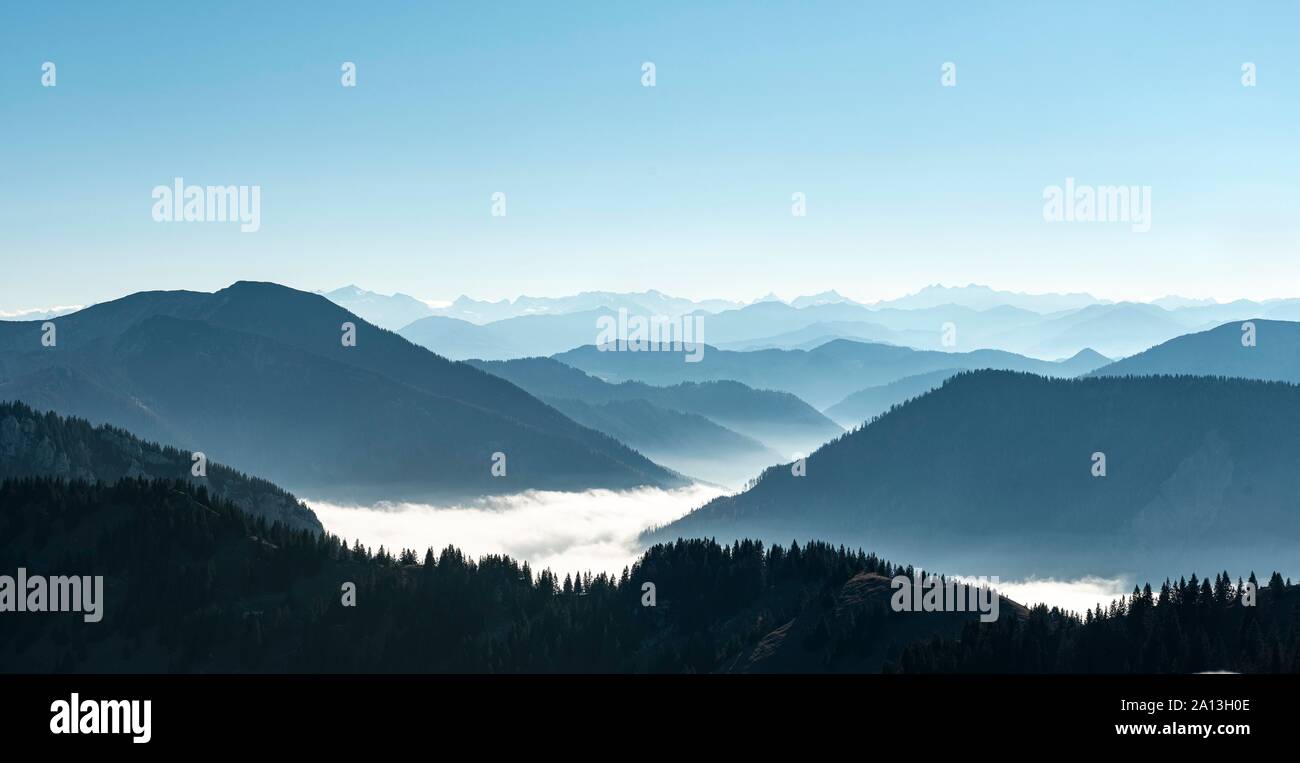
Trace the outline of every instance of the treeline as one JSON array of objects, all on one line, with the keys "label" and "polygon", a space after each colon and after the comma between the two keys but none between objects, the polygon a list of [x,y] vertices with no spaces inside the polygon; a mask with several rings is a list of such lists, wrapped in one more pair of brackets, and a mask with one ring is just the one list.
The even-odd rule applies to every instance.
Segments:
[{"label": "treeline", "polygon": [[[1038,605],[1024,619],[1008,618],[980,627],[966,626],[958,638],[940,637],[909,645],[889,670],[902,672],[1053,673],[1190,673],[1206,671],[1300,673],[1300,589],[1275,571],[1266,585],[1260,585],[1254,574],[1234,584],[1225,570],[1212,581],[1195,577],[1165,582],[1155,594],[1149,584],[1080,618]],[[1242,603],[1253,587],[1255,606]]]},{"label": "treeline", "polygon": [[114,482],[125,477],[178,478],[205,485],[216,495],[230,500],[249,513],[292,526],[320,532],[323,528],[314,513],[294,496],[268,481],[248,475],[215,462],[205,463],[206,474],[201,477],[192,477],[192,453],[140,439],[123,429],[109,425],[93,426],[85,419],[38,411],[20,402],[0,402],[0,479],[45,476],[71,480]]},{"label": "treeline", "polygon": [[[807,603],[861,572],[893,572],[893,566],[875,556],[820,544],[768,548],[751,541],[726,546],[700,539],[656,546],[620,575],[541,572],[503,555],[470,559],[452,546],[440,551],[370,549],[334,536],[269,524],[185,481],[131,479],[113,485],[35,478],[0,482],[0,574],[13,575],[20,565],[32,574],[105,575],[104,620],[87,625],[78,614],[0,614],[0,671],[254,671],[549,672],[710,671],[731,654],[798,614]],[[355,584],[355,606],[344,606],[344,583]],[[643,606],[644,583],[653,583],[654,606]]]},{"label": "treeline", "polygon": [[1148,595],[1082,618],[1040,608],[1029,612],[1005,602],[998,623],[962,629],[975,616],[891,612],[887,578],[913,571],[873,555],[820,543],[784,546],[692,540],[656,545],[620,575],[539,571],[508,557],[490,555],[474,560],[455,549],[379,549],[251,516],[232,503],[184,481],[129,479],[114,484],[27,477],[0,483],[0,575],[102,575],[105,579],[102,622],[86,624],[79,613],[0,613],[0,672],[711,672],[725,670],[1083,670],[1296,670],[1297,592],[1278,580],[1260,589],[1257,608],[1244,612],[1233,584],[1221,593],[1198,582],[1180,583],[1147,604]]}]

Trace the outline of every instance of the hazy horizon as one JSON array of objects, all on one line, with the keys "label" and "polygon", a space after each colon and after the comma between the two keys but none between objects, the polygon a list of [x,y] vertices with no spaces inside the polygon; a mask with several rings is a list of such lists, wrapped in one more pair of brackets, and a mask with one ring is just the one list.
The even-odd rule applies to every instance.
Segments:
[{"label": "hazy horizon", "polygon": [[[829,285],[813,291],[781,293],[771,289],[760,294],[735,298],[702,291],[676,290],[651,286],[627,290],[600,288],[522,292],[503,296],[495,296],[458,291],[450,296],[429,296],[401,288],[390,291],[379,290],[354,281],[330,286],[309,288],[291,283],[274,282],[295,289],[323,295],[344,288],[353,287],[385,297],[404,295],[417,299],[435,310],[451,306],[457,298],[466,297],[481,302],[516,302],[522,299],[562,299],[590,293],[635,294],[657,292],[666,296],[701,303],[712,301],[734,302],[737,308],[766,301],[774,296],[786,305],[800,298],[835,292],[845,299],[869,307],[913,296],[935,287],[946,289],[983,288],[1024,297],[1063,295],[1085,295],[1101,303],[1130,302],[1148,304],[1172,298],[1200,301],[1210,300],[1222,306],[1237,301],[1266,302],[1300,298],[1300,292],[1272,297],[1213,295],[1169,292],[1141,298],[1123,299],[1087,291],[1013,290],[994,283],[978,282],[955,284],[931,282],[880,297],[860,297],[843,285]],[[0,320],[27,320],[26,315],[57,311],[70,312],[147,291],[194,291],[217,292],[239,281],[256,280],[242,278],[210,288],[200,288],[188,286],[169,288],[142,286],[136,289],[95,301],[64,300],[51,305],[33,305],[24,303],[0,304]]]}]

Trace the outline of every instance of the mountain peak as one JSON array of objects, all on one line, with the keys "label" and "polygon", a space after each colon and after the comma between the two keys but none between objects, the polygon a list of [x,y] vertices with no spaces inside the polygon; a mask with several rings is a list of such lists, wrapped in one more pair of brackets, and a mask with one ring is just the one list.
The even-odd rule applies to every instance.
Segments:
[{"label": "mountain peak", "polygon": [[900,298],[874,303],[874,308],[923,309],[950,304],[980,310],[1003,306],[1013,307],[1043,314],[1107,303],[1086,293],[1047,293],[1037,294],[998,290],[988,286],[973,283],[958,287],[950,287],[935,283]]},{"label": "mountain peak", "polygon": [[1095,366],[1107,364],[1111,362],[1111,358],[1104,355],[1089,347],[1085,347],[1073,355],[1063,360],[1064,364],[1086,362]]},{"label": "mountain peak", "polygon": [[791,301],[791,306],[799,308],[848,302],[852,301],[832,289],[811,295],[801,296]]}]

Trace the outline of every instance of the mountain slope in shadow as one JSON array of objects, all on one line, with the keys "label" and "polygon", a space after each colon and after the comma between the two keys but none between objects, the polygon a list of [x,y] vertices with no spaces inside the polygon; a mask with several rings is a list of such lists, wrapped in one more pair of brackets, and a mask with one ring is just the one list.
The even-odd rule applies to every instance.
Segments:
[{"label": "mountain slope in shadow", "polygon": [[64,417],[51,413],[42,414],[21,403],[0,403],[0,480],[37,477],[112,483],[122,479],[153,478],[187,481],[196,486],[202,486],[214,496],[230,501],[252,516],[263,518],[269,523],[279,522],[292,529],[305,529],[319,534],[323,529],[314,512],[290,494],[265,480],[250,477],[214,462],[206,462],[204,476],[194,476],[192,453],[143,441],[123,430],[105,425],[94,427],[84,420]]},{"label": "mountain slope in shadow", "polygon": [[789,393],[755,389],[735,381],[726,380],[658,386],[632,381],[612,384],[550,358],[525,358],[511,361],[468,361],[484,370],[503,377],[543,399],[568,398],[594,404],[622,401],[645,400],[660,408],[701,416],[723,427],[763,443],[788,458],[795,452],[808,452],[842,433],[842,429],[806,403]]},{"label": "mountain slope in shadow", "polygon": [[542,398],[547,402],[580,424],[605,433],[634,448],[656,462],[687,475],[726,486],[738,486],[755,477],[767,466],[782,461],[785,457],[756,440],[721,426],[700,415],[660,407],[643,399],[616,400],[594,404],[568,398]]},{"label": "mountain slope in shadow", "polygon": [[855,427],[901,403],[937,388],[945,381],[958,373],[958,369],[943,369],[906,377],[883,385],[864,388],[849,395],[839,402],[825,410],[825,414],[843,426]]},{"label": "mountain slope in shadow", "polygon": [[[1300,512],[1296,511],[1300,474],[1293,466],[1300,449],[1300,387],[1279,383],[1198,377],[1111,378],[1059,380],[1003,371],[961,372],[935,391],[908,402],[820,449],[806,460],[806,476],[795,476],[790,466],[772,467],[746,493],[717,499],[649,537],[813,537],[916,554],[912,558],[958,570],[963,559],[976,567],[966,574],[1035,575],[1128,574],[1170,564],[1201,566],[1212,556],[1218,565],[1250,555],[1284,570],[1300,562]],[[1096,454],[1105,454],[1105,476],[1095,476]]]},{"label": "mountain slope in shadow", "polygon": [[1138,354],[1104,366],[1092,372],[1091,376],[1160,375],[1177,375],[1182,374],[1235,377],[1276,381],[1300,382],[1300,323],[1284,321],[1254,319],[1225,324],[1209,330],[1177,337]]},{"label": "mountain slope in shadow", "polygon": [[[451,362],[367,323],[320,296],[271,284],[242,282],[214,293],[148,291],[57,319],[57,345],[43,348],[39,322],[0,324],[0,394],[100,422],[129,426],[140,435],[198,451],[241,469],[258,472],[297,491],[340,500],[435,499],[543,488],[557,490],[682,485],[685,480],[609,437],[580,425],[508,382],[464,364]],[[506,477],[492,476],[493,453],[506,455]],[[355,325],[356,346],[343,346],[342,324]],[[68,390],[52,393],[46,383],[54,373]]]},{"label": "mountain slope in shadow", "polygon": [[762,350],[738,352],[706,347],[699,362],[685,362],[681,352],[649,351],[611,351],[590,344],[553,356],[556,360],[614,383],[631,380],[658,385],[670,385],[688,381],[733,380],[753,387],[790,392],[821,410],[843,400],[847,395],[867,387],[886,384],[908,376],[946,369],[995,369],[1023,371],[1049,376],[1072,377],[1092,370],[1106,361],[1095,352],[1083,351],[1063,361],[1046,361],[997,350],[978,350],[967,352],[943,352],[839,339],[808,350]]}]

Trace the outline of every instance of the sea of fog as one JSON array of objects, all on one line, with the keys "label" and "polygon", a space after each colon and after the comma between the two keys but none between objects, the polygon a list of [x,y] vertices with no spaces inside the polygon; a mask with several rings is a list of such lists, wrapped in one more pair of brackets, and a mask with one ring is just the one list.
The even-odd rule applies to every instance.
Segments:
[{"label": "sea of fog", "polygon": [[579,571],[620,572],[645,550],[637,544],[637,536],[645,529],[673,521],[724,492],[717,488],[696,485],[676,490],[646,488],[627,491],[592,490],[578,493],[538,491],[477,500],[471,503],[446,506],[406,503],[382,503],[372,506],[346,506],[311,500],[306,501],[329,532],[377,549],[381,544],[390,549],[413,548],[421,553],[430,546],[438,551],[452,544],[472,557],[488,554],[505,554],[539,569],[549,568],[560,574]]},{"label": "sea of fog", "polygon": [[[367,506],[345,505],[307,499],[326,529],[351,543],[356,539],[375,550],[381,545],[392,551],[413,547],[422,555],[428,546],[438,551],[452,544],[472,557],[500,553],[528,563],[536,570],[548,568],[560,574],[582,571],[619,573],[644,551],[637,538],[643,530],[675,520],[725,491],[717,488],[695,485],[673,491],[650,488],[627,491],[593,490],[579,493],[540,491],[477,500],[470,503],[443,506],[411,503],[383,503]],[[1086,577],[1078,580],[1043,580],[1001,581],[997,587],[1002,594],[1026,606],[1041,603],[1081,612],[1131,592],[1134,583],[1121,578]]]}]

